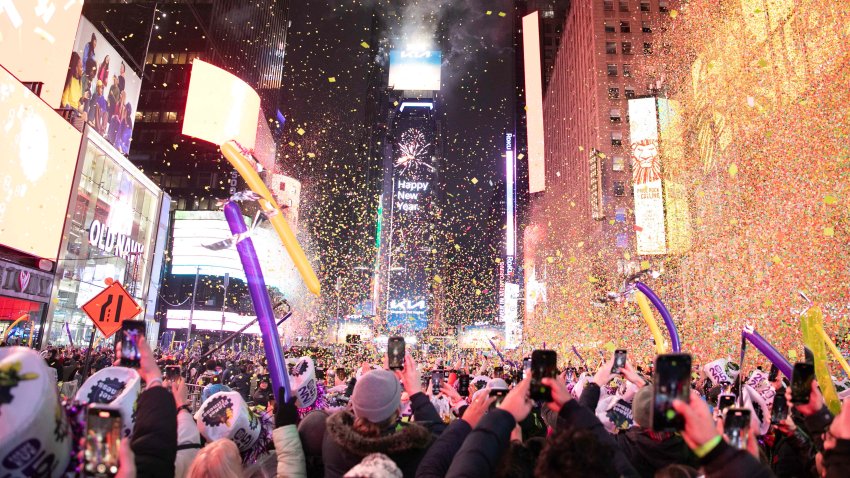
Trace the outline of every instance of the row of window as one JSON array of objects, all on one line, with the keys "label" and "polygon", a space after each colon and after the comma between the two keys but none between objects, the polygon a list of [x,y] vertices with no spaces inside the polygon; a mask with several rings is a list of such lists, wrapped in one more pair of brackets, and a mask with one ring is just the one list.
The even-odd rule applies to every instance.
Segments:
[{"label": "row of window", "polygon": [[[618,0],[618,12],[630,12],[629,0]],[[603,7],[604,11],[611,12],[615,11],[614,4],[614,0],[603,0]],[[651,12],[650,2],[647,0],[640,0],[639,9],[642,12]],[[665,13],[669,11],[669,1],[665,0],[659,0],[659,12]]]},{"label": "row of window", "polygon": [[[631,42],[622,42],[621,47],[621,53],[624,55],[633,55],[633,47]],[[612,55],[617,53],[617,42],[610,41],[606,41],[606,53]],[[643,42],[643,54],[648,55],[652,53],[652,42]]]},{"label": "row of window", "polygon": [[[609,85],[608,92],[608,98],[613,100],[614,99],[620,99],[620,87],[610,87]],[[633,87],[624,87],[624,94],[626,99],[632,99],[636,97],[635,91]]]},{"label": "row of window", "polygon": [[164,64],[172,64],[176,65],[191,64],[194,59],[201,56],[201,52],[165,52],[161,53],[149,53],[146,58],[146,64],[150,65],[151,64],[157,65]]},{"label": "row of window", "polygon": [[[631,27],[630,22],[626,21],[620,21],[619,23],[620,33],[631,33]],[[616,27],[615,23],[606,21],[604,23],[604,27],[605,33],[616,33]],[[644,33],[652,33],[651,23],[647,21],[641,21],[641,31]]]},{"label": "row of window", "polygon": [[[607,75],[613,77],[618,76],[618,65],[609,63],[607,66]],[[631,77],[632,75],[631,68],[631,64],[622,64],[622,75],[625,77]]]},{"label": "row of window", "polygon": [[137,111],[135,117],[135,123],[177,123],[182,115],[177,112],[173,111],[159,112],[161,111]]}]

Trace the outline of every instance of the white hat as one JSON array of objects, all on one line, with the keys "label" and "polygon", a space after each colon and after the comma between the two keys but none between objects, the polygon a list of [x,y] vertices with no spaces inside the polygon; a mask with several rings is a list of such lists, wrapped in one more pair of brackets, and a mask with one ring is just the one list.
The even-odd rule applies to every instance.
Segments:
[{"label": "white hat", "polygon": [[128,437],[132,434],[135,420],[135,412],[136,404],[141,388],[141,380],[139,374],[133,369],[125,367],[108,367],[99,371],[87,379],[77,393],[75,399],[79,402],[85,404],[104,404],[120,410],[122,418],[123,436]]},{"label": "white hat", "polygon": [[[64,476],[70,460],[73,439],[65,411],[59,402],[57,384],[52,378],[46,363],[35,350],[23,347],[0,348],[0,431],[0,475],[15,478],[22,478],[36,475],[54,477]],[[46,475],[43,470],[52,470]]]},{"label": "white hat", "polygon": [[718,385],[722,382],[726,382],[731,384],[733,380],[727,372],[727,364],[728,360],[721,358],[708,363],[702,368],[708,378],[714,385]]},{"label": "white hat", "polygon": [[311,358],[306,356],[299,359],[289,358],[286,361],[289,369],[290,385],[296,398],[296,408],[304,408],[313,405],[316,401],[318,394],[314,363]]},{"label": "white hat", "polygon": [[260,419],[250,410],[239,392],[218,392],[207,399],[200,407],[194,417],[201,435],[209,442],[224,438],[232,440],[243,454],[250,451],[260,437],[261,427]]}]

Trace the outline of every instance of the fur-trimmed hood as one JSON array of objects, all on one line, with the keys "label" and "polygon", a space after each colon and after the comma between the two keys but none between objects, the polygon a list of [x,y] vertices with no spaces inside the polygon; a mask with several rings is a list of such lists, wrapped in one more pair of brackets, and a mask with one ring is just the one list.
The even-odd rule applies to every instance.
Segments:
[{"label": "fur-trimmed hood", "polygon": [[340,411],[329,416],[326,423],[326,429],[336,444],[350,453],[363,456],[373,453],[382,453],[390,455],[417,449],[424,450],[428,448],[433,441],[433,437],[430,431],[421,425],[414,423],[403,424],[389,433],[385,433],[378,437],[365,437],[353,429],[354,417],[350,411]]}]

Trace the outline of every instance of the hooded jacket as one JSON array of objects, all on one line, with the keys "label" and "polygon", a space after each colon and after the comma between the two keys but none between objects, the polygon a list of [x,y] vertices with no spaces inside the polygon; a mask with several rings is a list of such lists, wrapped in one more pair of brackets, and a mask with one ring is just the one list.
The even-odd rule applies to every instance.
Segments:
[{"label": "hooded jacket", "polygon": [[697,468],[698,464],[697,459],[680,436],[673,434],[654,434],[648,430],[641,427],[632,427],[613,436],[626,457],[641,477],[652,478],[659,469],[671,464],[682,464]]}]

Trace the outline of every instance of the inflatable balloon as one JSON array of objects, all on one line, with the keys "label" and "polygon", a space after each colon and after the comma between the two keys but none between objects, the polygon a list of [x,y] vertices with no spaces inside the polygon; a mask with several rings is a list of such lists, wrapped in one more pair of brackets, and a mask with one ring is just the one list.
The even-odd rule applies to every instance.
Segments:
[{"label": "inflatable balloon", "polygon": [[659,297],[647,286],[641,282],[637,281],[635,284],[636,288],[645,295],[655,307],[661,315],[664,321],[669,333],[671,341],[671,345],[673,352],[678,353],[681,351],[681,346],[680,341],[676,327],[671,315]]},{"label": "inflatable balloon", "polygon": [[[251,237],[246,237],[235,245],[243,266],[250,295],[252,299],[260,328],[270,376],[276,400],[280,403],[282,398],[278,396],[280,388],[284,389],[284,402],[289,400],[291,393],[288,377],[283,358],[278,332],[271,302]],[[229,202],[224,205],[224,212],[232,234],[237,235],[244,235],[247,231],[242,214],[241,208],[235,202]]]},{"label": "inflatable balloon", "polygon": [[655,342],[655,346],[656,354],[662,354],[666,353],[666,347],[659,327],[650,307],[645,295],[639,291],[635,291],[635,297],[644,319],[650,329]]},{"label": "inflatable balloon", "polygon": [[751,326],[747,326],[742,331],[742,338],[751,343],[776,366],[783,375],[790,379],[792,372],[792,366],[784,356],[779,352],[763,337]]},{"label": "inflatable balloon", "polygon": [[823,315],[819,306],[812,306],[801,315],[801,326],[805,345],[812,353],[814,357],[815,374],[826,405],[834,415],[839,414],[841,407],[841,403],[827,365],[825,341],[830,341],[823,330]]},{"label": "inflatable balloon", "polygon": [[24,314],[11,323],[11,325],[7,328],[5,333],[4,336],[4,342],[7,342],[10,334],[16,325],[21,322],[29,319],[29,315],[28,314]]},{"label": "inflatable balloon", "polygon": [[296,237],[283,216],[272,194],[263,182],[250,159],[245,156],[241,147],[235,141],[229,141],[221,146],[221,151],[231,164],[240,174],[252,191],[261,197],[259,201],[260,206],[277,233],[301,276],[308,290],[318,296],[321,288],[319,281]]}]

